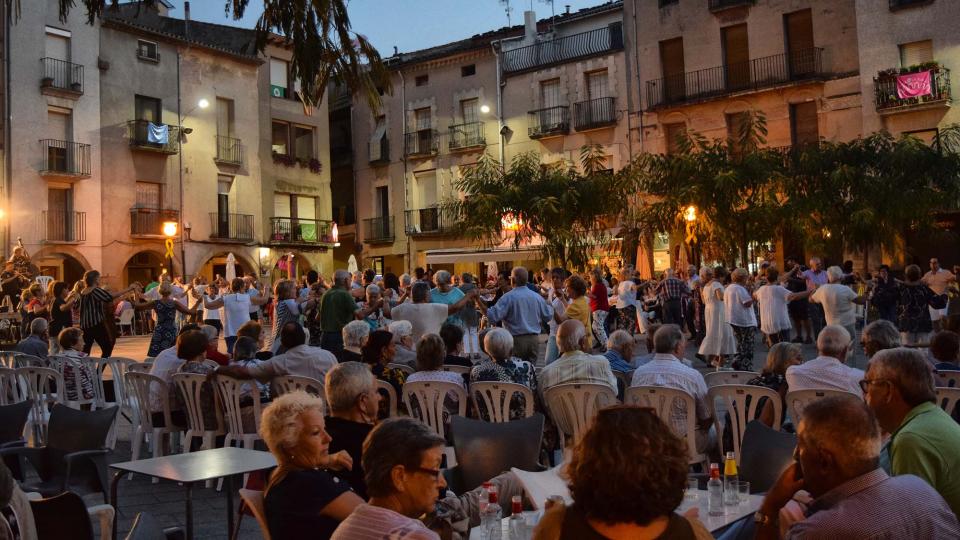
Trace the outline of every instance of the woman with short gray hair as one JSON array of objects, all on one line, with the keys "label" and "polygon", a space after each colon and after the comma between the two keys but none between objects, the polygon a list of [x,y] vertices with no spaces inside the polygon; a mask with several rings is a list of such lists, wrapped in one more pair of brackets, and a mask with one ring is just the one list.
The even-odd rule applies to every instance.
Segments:
[{"label": "woman with short gray hair", "polygon": [[[483,336],[483,348],[490,358],[473,367],[470,373],[470,384],[477,382],[506,382],[520,384],[529,387],[535,396],[537,392],[537,382],[535,369],[531,363],[511,356],[513,345],[513,338],[509,332],[502,328],[492,328]],[[524,403],[520,400],[514,398],[511,402],[510,413],[511,419],[523,418],[525,414]],[[486,412],[482,403],[477,403],[481,419],[486,417]]]},{"label": "woman with short gray hair", "polygon": [[416,352],[417,358],[417,371],[407,377],[406,382],[446,382],[458,385],[465,388],[463,377],[459,373],[442,370],[446,353],[445,344],[440,336],[436,334],[425,334],[418,343]]},{"label": "woman with short gray hair", "polygon": [[416,369],[416,353],[414,349],[413,334],[413,325],[408,321],[404,320],[392,321],[388,326],[388,330],[393,334],[393,340],[396,350],[393,362],[410,366],[412,368]]},{"label": "woman with short gray hair", "polygon": [[328,449],[331,439],[325,430],[322,400],[300,391],[283,394],[263,410],[259,433],[278,463],[265,488],[264,509],[271,538],[328,538],[338,526],[363,500],[350,490],[350,486],[333,475],[331,471],[350,470],[354,464],[346,451],[329,454]]},{"label": "woman with short gray hair", "polygon": [[353,361],[362,362],[362,348],[366,342],[371,331],[370,326],[364,321],[355,320],[348,323],[343,327],[342,332],[344,346],[338,359],[340,362]]}]

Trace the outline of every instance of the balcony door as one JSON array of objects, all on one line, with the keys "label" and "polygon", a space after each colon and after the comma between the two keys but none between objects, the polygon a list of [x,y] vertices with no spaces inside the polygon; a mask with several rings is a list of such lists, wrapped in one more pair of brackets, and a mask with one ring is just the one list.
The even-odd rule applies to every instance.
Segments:
[{"label": "balcony door", "polygon": [[415,109],[414,114],[415,128],[417,132],[417,144],[416,153],[426,153],[431,149],[432,143],[432,125],[431,110],[428,106],[428,108]]},{"label": "balcony door", "polygon": [[817,105],[816,101],[809,101],[790,105],[791,135],[793,146],[801,146],[811,144],[816,144],[819,140],[818,120]]},{"label": "balcony door", "polygon": [[664,89],[664,100],[668,102],[679,101],[686,97],[683,43],[682,36],[672,39],[659,42],[660,50],[660,57]]},{"label": "balcony door", "polygon": [[78,75],[75,75],[69,63],[71,59],[70,32],[47,26],[45,37],[45,48],[44,55],[55,62],[45,63],[45,69],[44,78],[53,78],[53,86],[57,88],[70,88],[73,82],[81,82]]},{"label": "balcony door", "polygon": [[50,188],[48,194],[46,229],[46,241],[73,241],[72,198],[72,189]]},{"label": "balcony door", "polygon": [[229,197],[233,181],[232,177],[224,175],[218,175],[217,221],[217,229],[216,233],[218,238],[231,238],[230,231],[230,222]]},{"label": "balcony door", "polygon": [[376,218],[372,223],[373,237],[378,238],[389,237],[389,225],[388,221],[389,215],[389,190],[388,186],[378,186],[375,190],[374,210]]},{"label": "balcony door", "polygon": [[586,74],[586,82],[589,118],[587,124],[602,123],[610,120],[613,113],[612,109],[605,98],[609,97],[609,79],[607,70],[604,69]]},{"label": "balcony door", "polygon": [[809,8],[784,15],[784,22],[789,73],[790,78],[808,76],[816,73],[817,66],[812,19],[812,12]]},{"label": "balcony door", "polygon": [[721,33],[724,56],[724,70],[726,87],[726,91],[734,91],[744,89],[750,86],[751,78],[747,24],[739,24],[722,28]]},{"label": "balcony door", "polygon": [[65,173],[72,171],[76,156],[71,156],[69,150],[73,146],[69,144],[72,139],[72,117],[70,109],[48,108],[46,135],[49,140],[47,144],[46,170]]},{"label": "balcony door", "polygon": [[436,231],[439,227],[437,212],[437,179],[436,170],[423,173],[419,173],[415,175],[416,194],[419,211],[419,223],[421,232]]},{"label": "balcony door", "polygon": [[234,140],[234,101],[231,99],[216,97],[217,129],[217,158],[235,162],[239,162],[239,150],[237,146],[238,141]]},{"label": "balcony door", "polygon": [[540,94],[541,106],[539,122],[542,132],[547,132],[560,128],[564,122],[561,108],[560,83],[560,79],[551,79],[540,82]]}]

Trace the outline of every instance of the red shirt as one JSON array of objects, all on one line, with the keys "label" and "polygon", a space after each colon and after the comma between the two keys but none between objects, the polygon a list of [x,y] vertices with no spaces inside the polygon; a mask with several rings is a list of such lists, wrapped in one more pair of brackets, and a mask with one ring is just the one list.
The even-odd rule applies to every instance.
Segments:
[{"label": "red shirt", "polygon": [[597,282],[592,288],[590,292],[592,298],[590,298],[590,305],[591,311],[609,311],[609,305],[606,286],[602,282]]},{"label": "red shirt", "polygon": [[215,344],[208,344],[206,354],[206,358],[212,360],[216,362],[220,365],[225,366],[229,364],[229,357],[226,355],[218,351]]}]

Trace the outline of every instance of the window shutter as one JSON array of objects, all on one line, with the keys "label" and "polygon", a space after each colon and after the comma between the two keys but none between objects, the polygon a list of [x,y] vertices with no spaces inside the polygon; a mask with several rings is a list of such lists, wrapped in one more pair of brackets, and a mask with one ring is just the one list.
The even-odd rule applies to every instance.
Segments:
[{"label": "window shutter", "polygon": [[908,67],[933,61],[933,49],[931,40],[924,40],[900,45],[901,67]]}]

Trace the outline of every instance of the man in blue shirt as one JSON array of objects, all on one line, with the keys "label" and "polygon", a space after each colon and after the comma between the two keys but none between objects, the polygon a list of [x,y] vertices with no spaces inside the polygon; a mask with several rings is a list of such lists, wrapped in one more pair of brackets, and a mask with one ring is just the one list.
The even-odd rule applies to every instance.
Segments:
[{"label": "man in blue shirt", "polygon": [[607,351],[602,355],[609,361],[611,370],[627,373],[633,370],[630,362],[633,356],[634,338],[627,332],[623,330],[618,330],[610,334],[607,341]]},{"label": "man in blue shirt", "polygon": [[534,363],[537,357],[539,342],[538,337],[542,328],[553,316],[553,308],[547,304],[541,295],[527,287],[529,273],[524,267],[514,267],[511,273],[512,290],[506,293],[492,306],[488,307],[480,300],[481,309],[485,311],[489,322],[493,324],[502,323],[503,327],[510,332],[514,339],[513,356]]}]

